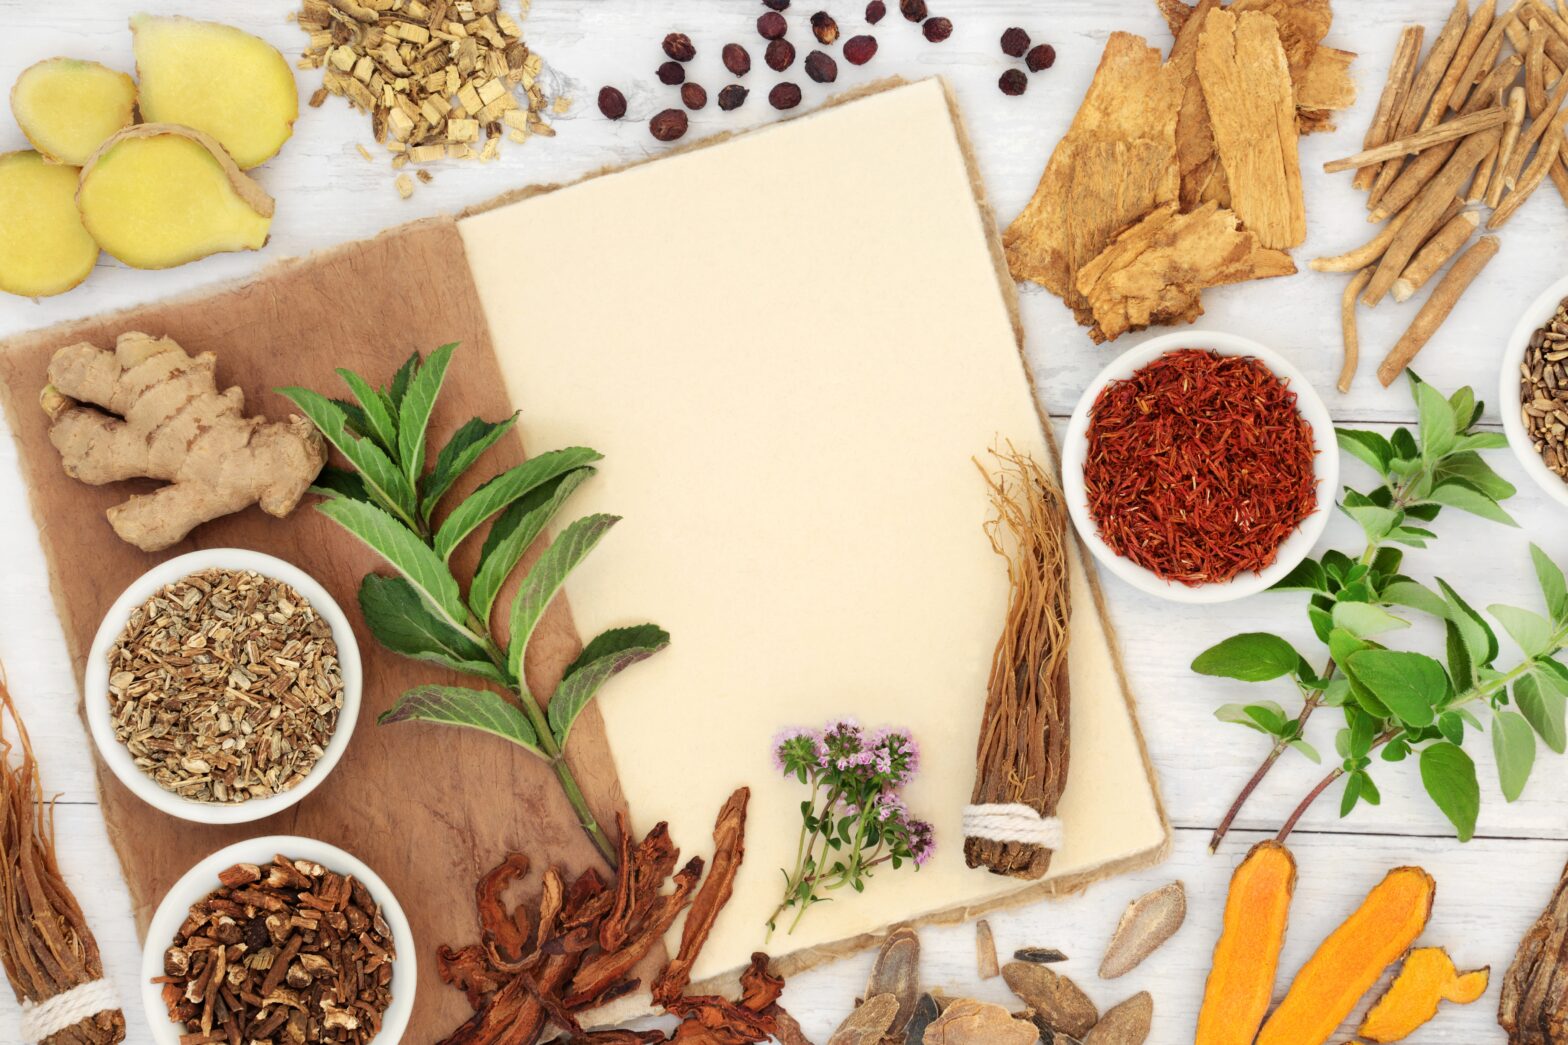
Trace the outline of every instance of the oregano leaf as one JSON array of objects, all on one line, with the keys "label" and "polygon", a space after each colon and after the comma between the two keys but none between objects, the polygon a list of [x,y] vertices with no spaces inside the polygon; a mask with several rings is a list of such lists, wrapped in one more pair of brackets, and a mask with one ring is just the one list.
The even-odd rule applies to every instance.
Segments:
[{"label": "oregano leaf", "polygon": [[1459,427],[1452,408],[1446,399],[1435,389],[1424,383],[1414,384],[1413,393],[1418,408],[1420,445],[1423,458],[1433,463],[1454,449]]},{"label": "oregano leaf", "polygon": [[1516,527],[1518,523],[1490,497],[1465,481],[1458,479],[1451,479],[1434,488],[1426,499],[1437,504],[1453,507],[1489,520]]},{"label": "oregano leaf", "polygon": [[1380,593],[1382,601],[1392,605],[1408,607],[1442,619],[1448,617],[1448,606],[1443,598],[1420,583],[1409,579],[1396,579],[1384,585]]},{"label": "oregano leaf", "polygon": [[1270,590],[1280,591],[1299,590],[1319,592],[1328,592],[1327,576],[1321,564],[1314,559],[1306,558],[1281,579],[1270,586]]},{"label": "oregano leaf", "polygon": [[1542,674],[1530,673],[1517,680],[1513,692],[1514,702],[1525,719],[1551,750],[1560,755],[1568,751],[1568,696],[1556,680]]},{"label": "oregano leaf", "polygon": [[1419,653],[1378,649],[1361,651],[1349,656],[1346,669],[1353,681],[1370,692],[1404,724],[1418,727],[1432,724],[1435,716],[1434,708],[1447,696],[1448,679],[1442,664]]},{"label": "oregano leaf", "polygon": [[1499,621],[1528,659],[1550,652],[1553,636],[1553,629],[1550,621],[1538,614],[1516,607],[1498,604],[1488,607],[1488,611]]},{"label": "oregano leaf", "polygon": [[1532,562],[1550,616],[1559,626],[1568,621],[1568,583],[1561,568],[1537,545],[1532,542],[1530,548]]},{"label": "oregano leaf", "polygon": [[1460,841],[1468,841],[1473,836],[1480,806],[1480,792],[1473,760],[1460,748],[1445,740],[1428,746],[1420,752],[1419,765],[1423,785],[1434,802],[1455,827]]},{"label": "oregano leaf", "polygon": [[1389,474],[1389,467],[1395,455],[1393,445],[1381,434],[1371,431],[1337,428],[1336,433],[1338,445],[1344,450],[1370,466],[1381,476],[1386,478]]},{"label": "oregano leaf", "polygon": [[1192,663],[1191,669],[1200,674],[1252,682],[1266,681],[1296,673],[1304,662],[1291,644],[1278,636],[1267,633],[1243,633],[1226,639],[1198,655]]},{"label": "oregano leaf", "polygon": [[1409,622],[1369,603],[1343,601],[1336,604],[1332,614],[1334,624],[1359,638],[1368,638],[1391,631],[1411,627]]},{"label": "oregano leaf", "polygon": [[1504,709],[1493,712],[1492,718],[1491,739],[1501,789],[1507,802],[1513,802],[1521,795],[1533,767],[1535,756],[1535,733],[1526,718],[1520,713]]}]

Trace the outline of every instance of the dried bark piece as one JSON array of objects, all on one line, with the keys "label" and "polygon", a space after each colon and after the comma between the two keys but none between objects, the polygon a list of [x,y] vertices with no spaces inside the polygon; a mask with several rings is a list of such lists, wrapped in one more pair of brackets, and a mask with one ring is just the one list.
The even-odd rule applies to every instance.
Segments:
[{"label": "dried bark piece", "polygon": [[890,1032],[892,1024],[900,1009],[899,999],[893,995],[884,993],[870,996],[845,1019],[828,1039],[827,1045],[878,1045]]},{"label": "dried bark piece", "polygon": [[1322,942],[1297,975],[1288,992],[1260,1032],[1255,1045],[1321,1045],[1348,1016],[1362,996],[1375,984],[1385,968],[1404,954],[1426,926],[1435,894],[1435,882],[1423,869],[1402,866],[1389,872],[1352,914]]},{"label": "dried bark piece", "polygon": [[679,949],[652,986],[652,994],[655,1001],[666,1007],[683,993],[690,982],[691,972],[718,916],[733,894],[734,881],[744,857],[744,840],[750,791],[744,786],[733,793],[722,808],[714,829],[714,856],[708,874],[694,900],[683,927]]},{"label": "dried bark piece", "polygon": [[1562,1042],[1568,1027],[1568,996],[1563,979],[1565,952],[1568,948],[1568,867],[1566,867],[1544,910],[1524,936],[1502,982],[1497,1023],[1508,1033],[1511,1045]]},{"label": "dried bark piece", "polygon": [[1054,948],[1028,947],[1016,950],[1013,956],[1015,961],[1037,964],[1051,964],[1066,961],[1068,957],[1061,950]]},{"label": "dried bark piece", "polygon": [[1250,1045],[1268,1009],[1286,929],[1296,875],[1295,860],[1283,845],[1270,839],[1253,847],[1232,875],[1220,935],[1215,947],[1195,1036],[1195,1045]]},{"label": "dried bark piece", "polygon": [[[1382,144],[1393,136],[1396,123],[1403,110],[1405,99],[1413,81],[1425,31],[1420,25],[1410,25],[1403,30],[1394,54],[1373,120],[1363,141],[1363,147],[1369,149]],[[1370,190],[1382,168],[1381,164],[1361,168],[1353,180],[1353,187],[1364,190]]]},{"label": "dried bark piece", "polygon": [[1358,1036],[1374,1043],[1388,1043],[1400,1041],[1433,1018],[1443,1000],[1462,1005],[1474,1003],[1486,990],[1489,978],[1489,967],[1460,975],[1445,949],[1434,947],[1417,948],[1409,954],[1394,981],[1368,1014],[1358,1031]]},{"label": "dried bark piece", "polygon": [[1028,1006],[1053,1029],[1081,1038],[1099,1021],[1099,1012],[1095,1005],[1073,981],[1042,965],[1013,962],[1003,967],[1003,976],[1009,988]]},{"label": "dried bark piece", "polygon": [[1001,1006],[968,999],[959,999],[950,1003],[926,1030],[923,1041],[927,1045],[1033,1045],[1041,1037],[1037,1027],[1028,1020],[1015,1017]]},{"label": "dried bark piece", "polygon": [[993,932],[987,919],[980,919],[976,924],[977,971],[982,980],[992,979],[1000,975],[1000,967]]},{"label": "dried bark piece", "polygon": [[1151,1029],[1153,1014],[1153,1001],[1149,992],[1141,992],[1118,1004],[1107,1012],[1083,1040],[1082,1045],[1142,1045],[1147,1039]]},{"label": "dried bark piece", "polygon": [[1115,929],[1099,969],[1101,979],[1115,979],[1131,971],[1173,936],[1184,921],[1187,909],[1184,885],[1178,881],[1146,894],[1133,901],[1124,912]]},{"label": "dried bark piece", "polygon": [[[921,995],[915,1006],[904,1033],[904,1045],[922,1045],[926,1029],[940,1014],[940,1008],[936,999],[931,993]],[[897,1041],[896,1037],[888,1040]]]},{"label": "dried bark piece", "polygon": [[1247,12],[1238,16],[1223,10],[1209,13],[1198,47],[1197,72],[1214,128],[1217,150],[1230,186],[1232,207],[1264,247],[1287,248],[1301,244],[1306,234],[1305,208],[1299,165],[1293,88],[1286,56],[1275,19],[1259,12]]},{"label": "dried bark piece", "polygon": [[1479,224],[1480,216],[1478,211],[1463,211],[1442,225],[1416,254],[1394,285],[1392,292],[1396,301],[1403,302],[1411,297],[1464,246]]},{"label": "dried bark piece", "polygon": [[882,944],[869,976],[865,994],[868,999],[882,995],[892,996],[897,1004],[895,1014],[890,1021],[887,1033],[893,1037],[902,1033],[910,1020],[920,996],[920,940],[915,930],[905,925],[892,931]]},{"label": "dried bark piece", "polygon": [[1238,215],[1211,202],[1189,214],[1179,214],[1173,203],[1157,209],[1124,232],[1079,273],[1079,287],[1090,307],[1095,324],[1090,336],[1098,342],[1112,340],[1129,331],[1157,324],[1191,322],[1202,313],[1200,291],[1207,287],[1292,274],[1297,270],[1288,253],[1264,248],[1255,234],[1238,227]]},{"label": "dried bark piece", "polygon": [[1305,110],[1343,110],[1352,108],[1359,92],[1350,70],[1356,54],[1336,48],[1318,47],[1312,60],[1298,78],[1293,78],[1299,117]]},{"label": "dried bark piece", "polygon": [[1175,163],[1175,124],[1183,86],[1162,63],[1160,54],[1138,36],[1112,32],[1095,76],[1070,129],[1054,151],[1030,202],[1003,236],[1009,267],[1015,279],[1036,282],[1060,296],[1086,326],[1091,317],[1074,281],[1079,268],[1100,253],[1116,232],[1154,207],[1177,197],[1179,178]]},{"label": "dried bark piece", "polygon": [[1190,14],[1179,30],[1173,30],[1176,39],[1167,64],[1183,83],[1183,95],[1176,128],[1176,149],[1180,180],[1179,198],[1183,210],[1190,211],[1205,202],[1214,201],[1224,208],[1230,205],[1229,185],[1215,149],[1213,129],[1203,92],[1196,75],[1197,49],[1207,14],[1219,6],[1219,0],[1201,0],[1195,8],[1188,9],[1178,1],[1178,5]]}]

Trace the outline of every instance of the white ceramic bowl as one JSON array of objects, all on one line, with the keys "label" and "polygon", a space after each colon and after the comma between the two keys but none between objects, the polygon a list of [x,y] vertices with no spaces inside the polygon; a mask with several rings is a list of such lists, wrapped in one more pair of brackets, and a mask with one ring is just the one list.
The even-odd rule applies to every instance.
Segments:
[{"label": "white ceramic bowl", "polygon": [[[1095,377],[1081,397],[1067,427],[1063,449],[1063,484],[1067,505],[1077,531],[1097,559],[1114,574],[1140,590],[1171,601],[1192,604],[1212,604],[1239,599],[1264,590],[1290,572],[1305,558],[1323,532],[1338,492],[1339,458],[1333,422],[1324,404],[1303,374],[1286,359],[1257,343],[1241,337],[1210,330],[1190,329],[1156,337],[1122,354]],[[1229,581],[1193,587],[1166,580],[1114,552],[1101,538],[1089,510],[1083,474],[1087,453],[1090,412],[1102,389],[1110,382],[1129,378],[1135,371],[1165,353],[1182,348],[1207,349],[1223,354],[1255,357],[1287,383],[1296,396],[1298,410],[1311,427],[1317,452],[1313,463],[1318,485],[1318,507],[1280,547],[1274,563],[1259,573],[1243,573]]]},{"label": "white ceramic bowl", "polygon": [[1550,470],[1535,449],[1524,425],[1520,408],[1521,375],[1520,370],[1530,340],[1535,331],[1551,320],[1563,299],[1568,296],[1568,276],[1550,286],[1522,312],[1503,354],[1501,366],[1498,405],[1509,444],[1525,471],[1543,491],[1561,504],[1568,505],[1568,483]]},{"label": "white ceramic bowl", "polygon": [[396,956],[393,966],[392,1000],[383,1017],[382,1029],[374,1040],[379,1045],[397,1045],[412,1013],[417,977],[416,946],[407,918],[386,883],[364,863],[338,847],[303,836],[262,836],[225,847],[199,862],[177,881],[160,903],[149,926],[144,943],[141,970],[141,998],[154,1045],[178,1045],[183,1028],[169,1019],[162,998],[162,986],[151,981],[164,974],[164,955],[191,907],[219,888],[218,873],[237,863],[267,864],[277,855],[313,861],[334,872],[353,876],[366,886],[391,930]]},{"label": "white ceramic bowl", "polygon": [[[304,571],[276,557],[249,550],[220,548],[196,551],[167,560],[149,570],[129,586],[109,609],[96,634],[88,658],[84,679],[85,715],[99,754],[121,782],[138,797],[166,813],[187,820],[209,824],[234,824],[259,820],[293,806],[321,784],[341,758],[350,741],[360,709],[362,676],[358,645],[347,617],[325,589]],[[343,682],[343,704],[335,730],[320,759],[301,783],[279,794],[238,803],[199,802],[167,791],[136,766],[128,748],[115,737],[108,691],[108,653],[123,631],[132,612],[160,589],[191,574],[212,568],[252,571],[287,583],[304,596],[331,628]]]}]

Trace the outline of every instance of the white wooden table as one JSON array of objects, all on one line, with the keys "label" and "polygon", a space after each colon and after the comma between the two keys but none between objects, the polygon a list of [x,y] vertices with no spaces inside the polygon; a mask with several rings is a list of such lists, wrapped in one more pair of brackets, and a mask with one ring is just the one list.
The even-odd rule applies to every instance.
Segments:
[{"label": "white wooden table", "polygon": [[[280,202],[272,243],[262,254],[221,256],[165,273],[135,272],[106,260],[85,286],[45,303],[0,298],[0,336],[227,281],[275,260],[360,237],[420,216],[454,210],[526,183],[559,181],[657,152],[643,121],[674,100],[653,76],[665,32],[687,30],[701,49],[694,76],[715,92],[724,82],[718,45],[741,39],[756,57],[752,99],[734,115],[712,106],[692,119],[692,136],[750,126],[773,118],[757,83],[770,83],[751,22],[761,5],[740,0],[536,0],[524,31],[574,105],[557,123],[560,136],[507,147],[499,163],[443,165],[409,202],[399,199],[386,163],[366,164],[353,145],[369,141],[368,122],[336,101],[305,113],[284,153],[258,173]],[[1058,946],[1073,956],[1066,968],[1105,1007],[1140,989],[1156,997],[1155,1043],[1189,1040],[1230,869],[1251,842],[1270,833],[1323,771],[1295,757],[1285,761],[1247,809],[1220,856],[1205,853],[1208,834],[1263,752],[1263,739],[1211,718],[1217,704],[1250,696],[1249,687],[1198,678],[1187,664],[1207,644],[1236,631],[1264,628],[1309,642],[1301,598],[1268,594],[1235,605],[1186,612],[1107,579],[1108,593],[1176,836],[1175,855],[1162,867],[1099,885],[1080,897],[993,917],[999,947]],[[1407,765],[1380,773],[1383,805],[1337,820],[1337,792],[1319,803],[1292,837],[1301,872],[1282,969],[1289,975],[1388,868],[1413,862],[1427,868],[1440,885],[1426,941],[1447,946],[1461,967],[1493,966],[1493,988],[1479,1004],[1447,1010],[1411,1043],[1503,1041],[1495,1022],[1497,981],[1568,857],[1568,760],[1543,753],[1524,797],[1508,807],[1497,792],[1488,744],[1471,741],[1482,775],[1484,800],[1476,840],[1460,846]],[[1164,48],[1170,40],[1151,0],[933,0],[933,11],[955,20],[953,39],[931,46],[893,11],[879,28],[880,55],[862,70],[841,63],[840,87],[891,74],[948,76],[956,87],[992,201],[1005,222],[1027,201],[1050,150],[1068,125],[1112,28],[1139,32]],[[117,864],[98,809],[89,749],[36,534],[9,440],[0,440],[0,542],[6,562],[0,608],[0,653],[37,745],[46,787],[59,793],[60,860],[100,939],[109,972],[126,998],[135,998],[139,953]],[[1380,390],[1370,371],[1413,312],[1386,306],[1363,319],[1364,373],[1350,396],[1331,391],[1339,362],[1338,302],[1342,279],[1304,272],[1296,277],[1209,292],[1200,325],[1249,336],[1284,350],[1326,396],[1338,422],[1381,427],[1414,419],[1405,390]],[[1549,187],[1507,229],[1502,253],[1419,360],[1421,374],[1445,391],[1469,382],[1488,403],[1487,420],[1495,424],[1498,357],[1517,310],[1564,271],[1568,213]],[[130,69],[129,14],[146,8],[232,21],[297,56],[304,36],[287,21],[288,2],[100,0],[70,6],[0,0],[0,85],[42,57],[71,54]],[[1365,55],[1355,68],[1363,99],[1338,132],[1303,143],[1311,233],[1297,261],[1358,244],[1366,234],[1362,201],[1345,175],[1321,175],[1320,162],[1357,149],[1403,18],[1420,18],[1432,36],[1450,6],[1445,0],[1339,0],[1331,43]],[[1536,604],[1525,543],[1532,538],[1568,561],[1563,512],[1532,487],[1505,450],[1494,461],[1522,490],[1510,506],[1524,527],[1515,532],[1449,512],[1435,548],[1410,560],[1420,580],[1440,574],[1480,603]],[[1115,348],[1095,348],[1056,299],[1030,286],[1022,293],[1029,352],[1048,411],[1060,421]],[[1175,877],[1186,882],[1192,912],[1177,938],[1141,968],[1117,983],[1098,982],[1093,971],[1125,902]],[[784,1001],[821,1042],[863,986],[868,956],[798,977]],[[1007,1002],[1001,982],[977,983],[971,926],[925,932],[928,984]],[[1017,100],[999,94],[999,33],[1015,23],[1058,48],[1059,62]],[[610,125],[593,108],[597,87],[612,80],[627,90],[633,119]],[[846,37],[861,30],[861,0],[831,0]],[[822,218],[825,237],[850,234],[854,201]],[[15,1007],[0,991],[0,1044],[17,1040]],[[1360,535],[1336,518],[1324,546],[1349,547]],[[1311,740],[1332,752],[1331,714],[1314,720]],[[797,43],[815,3],[799,0],[789,14]],[[0,150],[25,147],[19,131],[0,120]],[[130,1041],[150,1042],[141,1013],[131,1005]],[[1349,461],[1346,481],[1367,485],[1365,470]],[[301,94],[308,95],[320,76],[300,73]],[[808,106],[828,92],[806,82]],[[790,186],[758,186],[759,199]]]}]

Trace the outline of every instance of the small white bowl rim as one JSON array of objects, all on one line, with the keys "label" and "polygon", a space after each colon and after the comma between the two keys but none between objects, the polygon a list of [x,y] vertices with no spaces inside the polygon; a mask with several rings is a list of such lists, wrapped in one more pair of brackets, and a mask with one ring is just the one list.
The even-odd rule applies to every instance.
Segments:
[{"label": "small white bowl rim", "polygon": [[[1285,357],[1248,338],[1219,331],[1196,328],[1161,335],[1121,354],[1095,377],[1080,398],[1069,421],[1063,444],[1063,484],[1069,512],[1079,535],[1102,566],[1140,591],[1174,602],[1190,604],[1215,604],[1237,600],[1264,591],[1301,563],[1321,537],[1338,494],[1339,458],[1333,420],[1325,404],[1304,374]],[[1088,508],[1083,469],[1087,456],[1087,434],[1090,410],[1102,389],[1112,381],[1124,379],[1155,358],[1181,348],[1197,348],[1232,355],[1255,357],[1286,382],[1297,397],[1297,408],[1312,428],[1315,447],[1314,470],[1318,485],[1318,502],[1314,511],[1280,547],[1274,563],[1259,573],[1244,573],[1227,582],[1192,587],[1162,578],[1114,552],[1100,537]]]},{"label": "small white bowl rim", "polygon": [[[163,812],[185,820],[214,825],[246,823],[274,815],[298,803],[320,785],[340,761],[349,744],[360,710],[363,677],[358,645],[351,624],[341,608],[321,584],[303,570],[275,556],[246,549],[218,548],[189,552],[157,564],[131,583],[108,610],[94,638],[84,673],[84,710],[90,731],[101,758],[133,794]],[[137,767],[127,748],[114,736],[108,692],[108,652],[125,627],[131,613],[158,590],[193,573],[212,568],[252,571],[287,583],[305,597],[331,628],[343,681],[343,704],[334,733],[322,756],[300,784],[283,793],[232,804],[200,802],[168,792]]]},{"label": "small white bowl rim", "polygon": [[1519,398],[1522,380],[1520,370],[1531,336],[1552,318],[1563,299],[1568,297],[1568,275],[1549,286],[1522,312],[1503,354],[1500,374],[1498,407],[1509,444],[1524,470],[1541,489],[1560,504],[1568,505],[1568,483],[1551,471],[1534,448],[1521,417]]},{"label": "small white bowl rim", "polygon": [[162,986],[151,981],[164,974],[163,957],[191,906],[219,888],[218,873],[237,863],[268,863],[277,855],[313,861],[337,873],[351,875],[364,884],[378,904],[391,932],[397,955],[393,964],[393,1000],[384,1014],[382,1028],[374,1040],[389,1045],[397,1045],[411,1016],[417,981],[417,946],[405,913],[385,881],[365,863],[339,847],[305,836],[272,835],[260,836],[226,846],[198,862],[173,885],[161,901],[149,925],[143,945],[140,989],[146,1018],[156,1045],[178,1045],[182,1028],[168,1018],[162,999]]}]

